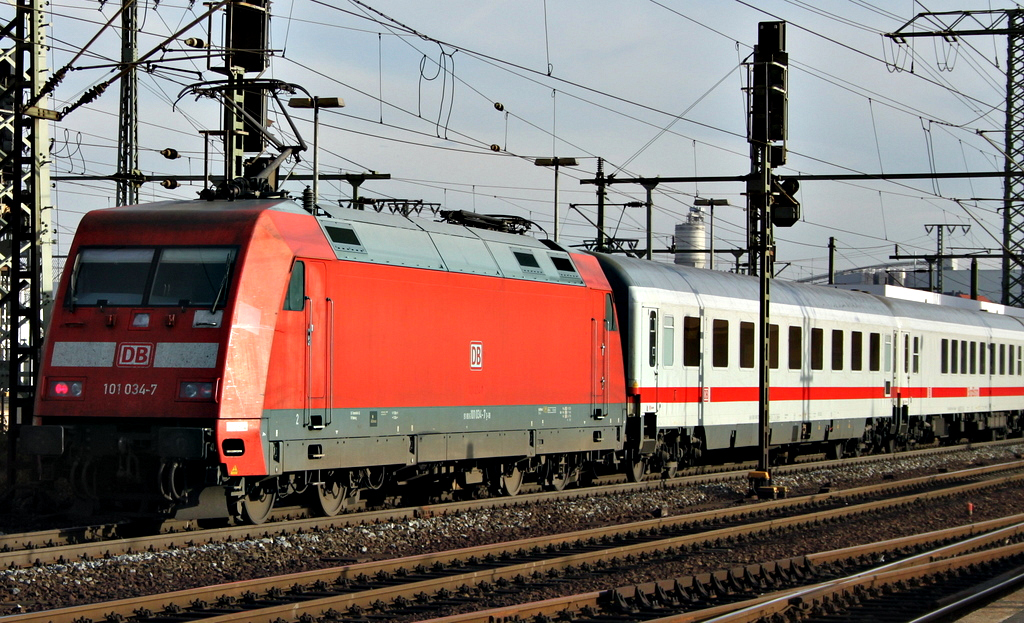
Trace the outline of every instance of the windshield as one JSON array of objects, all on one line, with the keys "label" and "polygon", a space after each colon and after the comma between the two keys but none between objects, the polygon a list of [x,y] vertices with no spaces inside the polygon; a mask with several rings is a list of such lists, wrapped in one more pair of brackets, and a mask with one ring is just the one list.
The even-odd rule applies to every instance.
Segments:
[{"label": "windshield", "polygon": [[79,254],[72,281],[69,300],[70,305],[137,306],[204,306],[223,305],[226,299],[226,287],[236,252],[234,248],[216,247],[127,248],[84,248]]}]

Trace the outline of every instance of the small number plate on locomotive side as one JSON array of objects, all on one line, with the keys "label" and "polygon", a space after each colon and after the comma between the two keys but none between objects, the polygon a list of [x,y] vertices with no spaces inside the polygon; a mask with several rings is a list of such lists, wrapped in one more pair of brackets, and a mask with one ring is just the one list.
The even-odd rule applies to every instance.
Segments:
[{"label": "small number plate on locomotive side", "polygon": [[158,387],[157,383],[149,384],[127,383],[108,383],[103,386],[105,395],[147,396],[155,395]]}]

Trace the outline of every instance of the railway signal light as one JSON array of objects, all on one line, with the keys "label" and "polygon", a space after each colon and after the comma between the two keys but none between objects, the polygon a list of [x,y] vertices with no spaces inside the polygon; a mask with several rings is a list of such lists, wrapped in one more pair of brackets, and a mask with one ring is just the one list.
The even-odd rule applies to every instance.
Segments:
[{"label": "railway signal light", "polygon": [[771,182],[771,195],[772,199],[771,212],[771,221],[774,226],[783,227],[790,227],[800,220],[800,205],[796,198],[796,194],[799,188],[798,180],[791,178],[779,178],[772,175]]},{"label": "railway signal light", "polygon": [[755,50],[752,80],[751,125],[751,138],[752,142],[765,143],[787,140],[788,94],[788,54],[785,50],[785,22],[764,22],[759,24],[758,46]]}]

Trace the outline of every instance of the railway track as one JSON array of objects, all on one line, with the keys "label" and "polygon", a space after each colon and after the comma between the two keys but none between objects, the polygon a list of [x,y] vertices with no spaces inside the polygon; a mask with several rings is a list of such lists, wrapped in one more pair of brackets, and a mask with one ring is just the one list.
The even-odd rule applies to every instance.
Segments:
[{"label": "railway track", "polygon": [[[1024,572],[1024,514],[995,520],[849,548],[614,589],[434,619],[428,623],[490,623],[501,620],[564,619],[580,622],[611,619],[622,622],[685,623],[712,621],[719,623],[746,623],[775,620],[814,621],[869,619],[875,621],[909,621],[927,614],[947,616],[1005,589]],[[987,584],[987,592],[977,586]]]},{"label": "railway track", "polygon": [[7,621],[81,622],[107,620],[289,621],[339,620],[371,613],[373,617],[413,616],[440,611],[460,601],[498,593],[512,593],[532,584],[568,581],[579,574],[611,574],[619,567],[640,565],[660,558],[684,556],[690,552],[782,532],[789,534],[808,526],[830,525],[863,514],[909,508],[924,501],[1009,486],[1018,487],[1024,480],[1024,460],[903,481],[751,505],[684,516],[664,517],[634,523],[398,559],[351,564],[333,568],[78,607],[12,616]]},{"label": "railway track", "polygon": [[[476,499],[438,504],[361,511],[330,518],[316,517],[286,518],[303,512],[298,508],[280,509],[276,521],[257,526],[247,525],[201,530],[191,521],[166,521],[154,529],[148,524],[121,522],[14,534],[0,535],[0,568],[21,568],[36,565],[95,559],[136,552],[148,552],[246,539],[265,538],[279,535],[365,524],[401,521],[481,509],[529,504],[541,501],[568,500],[649,490],[658,490],[707,484],[745,481],[751,464],[720,466],[703,466],[687,470],[671,479],[650,478],[638,483],[616,482],[558,492],[532,492],[513,497]],[[775,468],[776,477],[794,478],[806,471],[893,461],[893,455],[873,455],[832,461],[811,461]],[[898,454],[896,458],[952,453],[966,449],[1019,445],[1021,440],[1005,440],[967,446],[934,447]]]}]

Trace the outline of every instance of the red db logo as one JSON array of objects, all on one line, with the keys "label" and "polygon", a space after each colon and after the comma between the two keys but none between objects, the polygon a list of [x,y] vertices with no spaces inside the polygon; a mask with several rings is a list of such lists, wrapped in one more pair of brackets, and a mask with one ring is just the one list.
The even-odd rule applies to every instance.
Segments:
[{"label": "red db logo", "polygon": [[153,343],[122,343],[118,346],[116,366],[121,367],[149,367],[152,363],[152,358],[154,347]]},{"label": "red db logo", "polygon": [[470,347],[470,368],[473,370],[481,370],[483,366],[483,346],[482,342],[471,342]]}]

